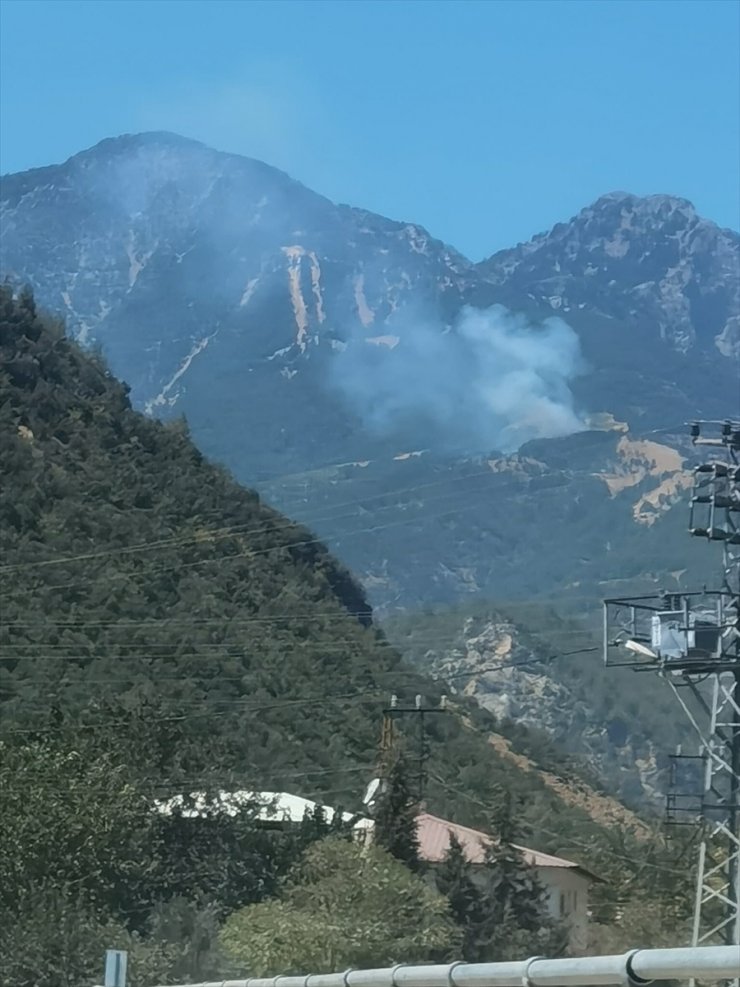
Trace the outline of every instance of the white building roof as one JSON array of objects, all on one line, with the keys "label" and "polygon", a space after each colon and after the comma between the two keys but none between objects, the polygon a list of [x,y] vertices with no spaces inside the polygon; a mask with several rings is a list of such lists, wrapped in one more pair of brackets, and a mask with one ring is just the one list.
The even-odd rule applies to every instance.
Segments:
[{"label": "white building roof", "polygon": [[[234,792],[220,792],[215,796],[200,792],[190,792],[188,796],[178,795],[168,799],[155,801],[155,809],[163,814],[170,814],[175,810],[184,806],[183,815],[187,817],[195,817],[203,815],[209,810],[217,809],[229,815],[234,815],[246,808],[256,809],[255,817],[267,822],[300,822],[308,812],[313,813],[320,804],[328,823],[332,821],[335,815],[335,809],[291,793],[262,791],[258,792],[241,790]],[[354,829],[364,829],[373,825],[370,819],[358,818],[354,824]],[[342,812],[342,820],[349,822],[356,818],[352,813]]]}]

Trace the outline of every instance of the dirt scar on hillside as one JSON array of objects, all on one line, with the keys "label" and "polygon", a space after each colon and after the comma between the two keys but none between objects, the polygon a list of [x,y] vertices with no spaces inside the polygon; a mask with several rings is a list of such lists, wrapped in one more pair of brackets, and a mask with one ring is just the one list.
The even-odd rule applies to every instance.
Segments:
[{"label": "dirt scar on hillside", "polygon": [[652,525],[663,510],[686,489],[692,485],[692,474],[684,469],[684,458],[676,449],[648,440],[633,440],[623,436],[617,444],[617,452],[624,463],[611,473],[603,472],[594,474],[606,483],[612,497],[629,488],[639,484],[652,476],[661,480],[655,488],[643,494],[633,505],[632,511],[635,522],[646,525]]},{"label": "dirt scar on hillside", "polygon": [[567,783],[552,773],[539,769],[527,756],[515,752],[506,738],[497,734],[489,734],[488,741],[500,755],[515,764],[520,769],[528,773],[535,773],[563,802],[583,810],[596,822],[606,826],[616,823],[630,827],[636,837],[643,840],[650,837],[650,829],[637,815],[613,798],[599,794],[584,783],[572,781]]}]

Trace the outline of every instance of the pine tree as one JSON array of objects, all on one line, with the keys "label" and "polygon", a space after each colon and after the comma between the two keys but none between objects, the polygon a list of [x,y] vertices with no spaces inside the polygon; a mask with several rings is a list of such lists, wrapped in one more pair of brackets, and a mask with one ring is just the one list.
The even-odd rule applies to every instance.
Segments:
[{"label": "pine tree", "polygon": [[414,872],[418,872],[421,868],[416,819],[418,808],[417,802],[410,783],[406,764],[402,757],[397,756],[392,764],[385,780],[385,785],[376,805],[374,837],[376,843]]},{"label": "pine tree", "polygon": [[507,921],[513,922],[517,929],[527,932],[536,932],[546,918],[545,893],[532,867],[527,864],[521,852],[512,845],[500,840],[486,848],[484,863],[486,883],[485,894],[489,909],[488,923],[493,927],[499,927]]},{"label": "pine tree", "polygon": [[519,837],[519,829],[517,825],[516,808],[511,792],[507,789],[498,788],[494,793],[493,808],[491,815],[493,831],[502,843],[511,844]]},{"label": "pine tree", "polygon": [[565,940],[563,932],[548,914],[544,888],[538,879],[535,869],[527,863],[522,852],[513,844],[517,831],[517,811],[509,791],[501,793],[497,799],[493,820],[495,839],[486,847],[482,872],[482,909],[481,920],[475,930],[474,941],[471,950],[478,962],[519,958],[537,952],[554,954],[562,951]]},{"label": "pine tree", "polygon": [[466,858],[464,850],[456,835],[451,832],[449,846],[444,858],[435,874],[436,885],[439,892],[447,898],[456,925],[461,929],[463,936],[462,959],[470,962],[477,958],[477,943],[478,931],[484,918],[484,904],[483,897],[472,877],[471,866]]},{"label": "pine tree", "polygon": [[353,825],[357,817],[350,817],[345,820],[345,813],[340,804],[334,809],[330,817],[322,805],[317,803],[312,807],[307,807],[302,818],[298,832],[298,839],[303,852],[312,844],[332,836],[351,840],[353,835]]},{"label": "pine tree", "polygon": [[311,807],[307,807],[302,818],[299,829],[299,839],[304,849],[314,842],[324,839],[331,833],[332,828],[324,809],[319,803]]}]

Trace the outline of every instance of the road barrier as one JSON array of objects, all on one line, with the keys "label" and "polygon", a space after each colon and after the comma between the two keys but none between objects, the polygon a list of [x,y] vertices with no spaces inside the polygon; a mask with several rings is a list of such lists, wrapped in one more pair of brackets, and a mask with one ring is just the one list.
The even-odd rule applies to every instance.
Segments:
[{"label": "road barrier", "polygon": [[524,961],[474,964],[461,962],[443,965],[398,965],[388,968],[348,971],[340,973],[222,980],[192,985],[186,987],[600,987],[604,985],[621,985],[633,987],[659,980],[698,980],[714,984],[726,981],[740,983],[740,945],[665,949],[640,949],[617,955],[554,959],[535,957]]}]

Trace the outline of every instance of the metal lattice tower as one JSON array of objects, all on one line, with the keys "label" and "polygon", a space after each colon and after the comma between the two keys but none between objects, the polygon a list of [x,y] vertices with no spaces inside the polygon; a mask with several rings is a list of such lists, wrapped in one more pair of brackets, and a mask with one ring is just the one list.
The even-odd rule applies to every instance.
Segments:
[{"label": "metal lattice tower", "polygon": [[700,738],[705,756],[703,809],[709,827],[700,849],[692,945],[704,944],[719,938],[727,944],[737,944],[740,952],[740,422],[727,421],[722,423],[693,423],[691,432],[694,444],[718,448],[722,455],[696,467],[691,505],[690,530],[692,535],[721,542],[723,550],[723,589],[726,599],[726,609],[723,614],[721,651],[730,667],[717,667],[712,677],[712,692],[707,735]]},{"label": "metal lattice tower", "polygon": [[[722,583],[718,590],[605,600],[604,606],[604,654],[607,665],[627,665],[639,670],[657,672],[667,680],[689,720],[697,737],[699,752],[695,758],[702,766],[702,788],[682,810],[674,798],[672,806],[702,819],[703,834],[698,863],[692,946],[720,942],[740,948],[740,421],[721,422],[696,422],[690,427],[693,444],[713,449],[707,461],[695,467],[689,529],[692,535],[722,544]],[[739,978],[732,980],[733,987],[740,987]]]}]

